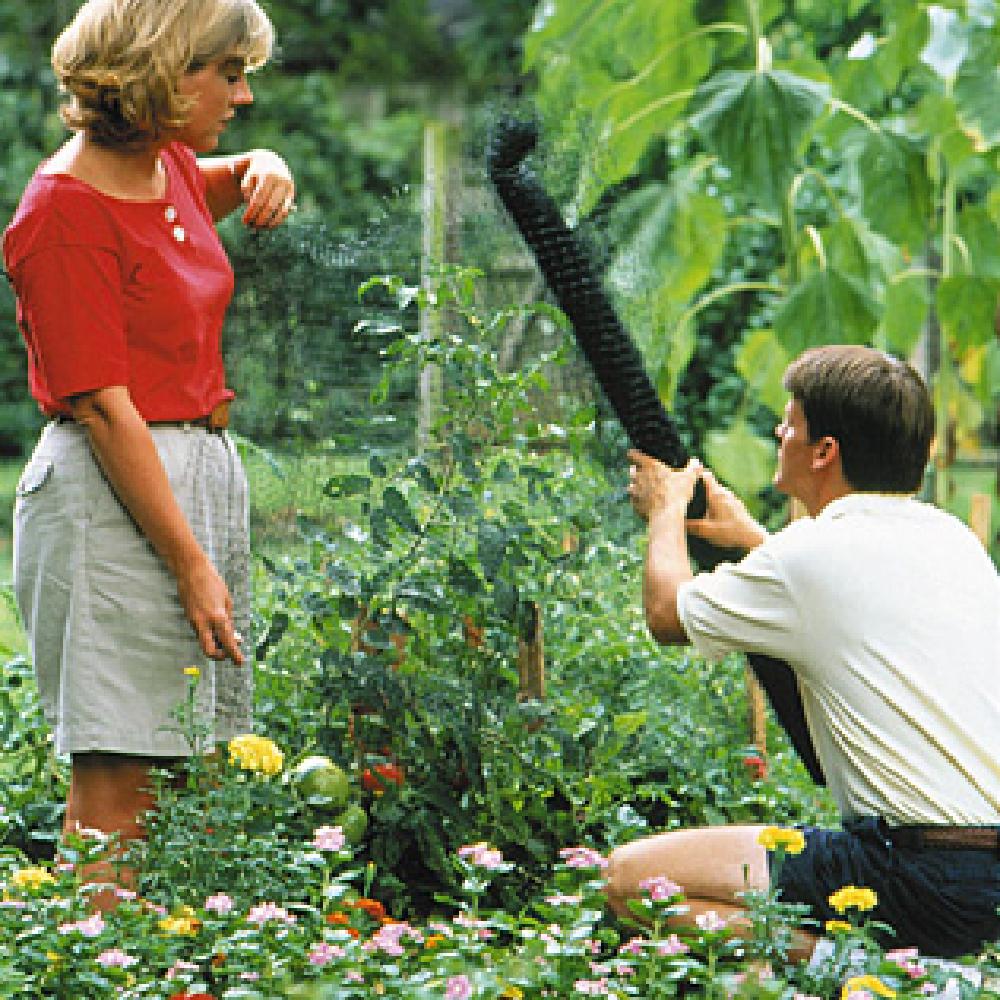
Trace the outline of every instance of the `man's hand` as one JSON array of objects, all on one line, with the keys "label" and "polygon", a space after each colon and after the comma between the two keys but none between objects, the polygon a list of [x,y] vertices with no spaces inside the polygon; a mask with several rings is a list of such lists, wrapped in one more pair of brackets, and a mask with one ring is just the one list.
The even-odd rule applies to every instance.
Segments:
[{"label": "man's hand", "polygon": [[705,485],[707,506],[705,518],[685,521],[689,533],[703,539],[720,548],[735,548],[748,551],[761,544],[767,537],[767,531],[754,519],[740,499],[730,490],[718,482],[710,470],[700,466],[700,477]]},{"label": "man's hand", "polygon": [[702,472],[703,467],[697,459],[692,458],[683,469],[676,470],[636,449],[628,451],[630,480],[628,491],[633,507],[638,515],[648,522],[662,512],[670,511],[682,517],[692,499],[697,481]]}]

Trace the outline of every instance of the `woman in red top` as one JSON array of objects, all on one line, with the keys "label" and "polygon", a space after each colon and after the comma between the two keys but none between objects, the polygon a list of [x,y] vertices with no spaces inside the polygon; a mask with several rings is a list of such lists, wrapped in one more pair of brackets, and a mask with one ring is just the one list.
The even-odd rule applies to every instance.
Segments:
[{"label": "woman in red top", "polygon": [[18,320],[28,349],[30,391],[50,421],[19,484],[15,523],[15,586],[31,645],[42,700],[55,733],[57,752],[71,754],[72,768],[65,827],[93,827],[129,838],[139,835],[136,816],[148,807],[148,768],[191,752],[170,716],[186,690],[185,668],[199,665],[198,708],[214,742],[248,728],[251,691],[239,627],[248,613],[245,478],[225,427],[231,393],[225,383],[220,346],[223,317],[233,290],[233,274],[213,225],[242,206],[244,223],[261,228],[277,227],[293,209],[294,183],[285,161],[268,150],[208,158],[236,109],[253,101],[245,73],[263,64],[270,54],[273,28],[254,0],[87,0],[53,47],[52,64],[68,100],[62,115],[74,134],[35,174],[4,237],[4,259],[18,298]]}]

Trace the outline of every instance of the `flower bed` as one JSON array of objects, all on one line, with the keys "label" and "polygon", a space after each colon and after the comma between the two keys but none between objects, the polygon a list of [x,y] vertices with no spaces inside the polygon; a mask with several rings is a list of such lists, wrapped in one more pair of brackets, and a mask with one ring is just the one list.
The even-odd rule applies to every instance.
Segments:
[{"label": "flower bed", "polygon": [[[161,808],[149,817],[149,841],[125,859],[144,864],[138,892],[117,888],[118,908],[106,914],[93,910],[86,866],[107,854],[110,844],[94,830],[67,836],[53,866],[30,865],[12,852],[2,860],[3,901],[0,905],[0,995],[24,997],[149,997],[169,1000],[397,997],[428,998],[665,997],[683,995],[761,997],[840,997],[844,1000],[973,995],[976,987],[960,983],[955,970],[926,964],[914,951],[885,952],[873,941],[873,926],[863,916],[877,901],[870,889],[846,886],[831,901],[844,917],[822,929],[831,943],[825,959],[810,966],[785,960],[792,932],[801,922],[801,909],[765,893],[746,893],[750,922],[734,928],[713,912],[700,914],[688,928],[674,922],[686,912],[683,889],[664,877],[645,882],[643,898],[632,903],[636,923],[615,921],[602,905],[604,856],[589,846],[566,846],[551,866],[545,887],[516,913],[483,906],[492,879],[515,876],[514,866],[486,842],[465,845],[450,859],[462,889],[452,898],[440,896],[435,914],[392,916],[378,899],[378,871],[350,847],[340,826],[308,827],[309,807],[298,799],[279,748],[262,736],[233,740],[228,761],[215,763],[196,754],[186,768],[187,782],[177,791],[160,782]],[[777,856],[802,849],[798,831],[767,828],[760,841]],[[191,836],[190,825],[212,828],[210,836]]]}]

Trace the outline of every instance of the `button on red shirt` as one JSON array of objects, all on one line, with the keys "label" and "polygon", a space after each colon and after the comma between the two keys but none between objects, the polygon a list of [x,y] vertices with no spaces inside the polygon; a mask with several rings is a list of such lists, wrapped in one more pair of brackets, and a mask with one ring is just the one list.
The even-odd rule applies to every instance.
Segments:
[{"label": "button on red shirt", "polygon": [[113,385],[126,385],[138,412],[148,421],[195,419],[234,395],[226,386],[221,350],[222,321],[234,289],[233,273],[205,201],[205,184],[192,150],[174,143],[161,152],[167,178],[166,197],[149,202],[113,198],[68,175],[35,173],[4,236],[4,259],[17,296],[18,322],[28,350],[30,392],[46,414],[68,413],[68,396]]}]

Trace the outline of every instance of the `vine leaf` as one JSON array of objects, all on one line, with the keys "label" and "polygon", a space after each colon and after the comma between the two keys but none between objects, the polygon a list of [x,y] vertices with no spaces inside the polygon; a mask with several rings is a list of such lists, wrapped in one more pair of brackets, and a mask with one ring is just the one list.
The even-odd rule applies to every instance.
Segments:
[{"label": "vine leaf", "polygon": [[691,118],[691,123],[707,145],[732,172],[735,186],[754,195],[762,207],[777,211],[782,204],[796,169],[804,141],[826,106],[829,96],[828,86],[785,71],[730,71],[717,73],[699,88],[700,108]]}]

